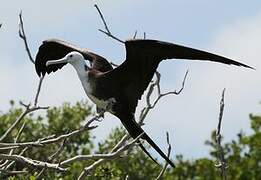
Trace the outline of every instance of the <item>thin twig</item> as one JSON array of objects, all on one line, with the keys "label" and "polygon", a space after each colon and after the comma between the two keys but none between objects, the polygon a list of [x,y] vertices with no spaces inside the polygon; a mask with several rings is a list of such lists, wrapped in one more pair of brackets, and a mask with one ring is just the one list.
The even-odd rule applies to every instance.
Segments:
[{"label": "thin twig", "polygon": [[110,31],[105,20],[103,15],[100,10],[97,4],[94,5],[94,6],[97,10],[103,22],[105,29],[105,31],[101,29],[99,29],[99,31],[116,40],[119,42],[124,43],[122,44],[126,43],[122,40],[113,35]]},{"label": "thin twig", "polygon": [[133,36],[133,39],[136,39],[137,34],[137,30],[136,30]]},{"label": "thin twig", "polygon": [[224,180],[228,179],[227,178],[226,173],[226,168],[227,168],[224,156],[224,151],[222,146],[221,143],[222,136],[221,135],[221,126],[223,115],[225,103],[224,104],[225,89],[223,89],[222,96],[220,103],[219,119],[217,128],[216,133],[216,140],[217,146],[218,152],[217,150],[218,156],[218,164],[214,166],[220,168],[221,172],[221,178]]},{"label": "thin twig", "polygon": [[[158,180],[162,179],[163,175],[165,172],[168,165],[168,162],[166,162],[164,166],[156,179],[157,180]],[[168,150],[167,157],[169,158],[170,157],[171,149],[171,145],[169,139],[169,134],[170,133],[166,132],[166,137],[168,146]]]},{"label": "thin twig", "polygon": [[30,60],[33,64],[35,63],[33,58],[32,57],[27,41],[27,39],[24,28],[22,14],[22,10],[19,14],[19,36],[24,42],[25,48],[27,53]]},{"label": "thin twig", "polygon": [[39,96],[42,85],[42,83],[44,79],[45,76],[43,75],[42,77],[41,75],[38,86],[37,91],[34,102],[34,106],[37,106]]}]

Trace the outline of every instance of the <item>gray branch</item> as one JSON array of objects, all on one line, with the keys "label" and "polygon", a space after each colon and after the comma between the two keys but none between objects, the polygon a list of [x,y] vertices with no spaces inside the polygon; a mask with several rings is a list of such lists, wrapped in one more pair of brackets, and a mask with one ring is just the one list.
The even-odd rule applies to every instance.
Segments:
[{"label": "gray branch", "polygon": [[22,14],[22,10],[19,15],[19,36],[24,42],[25,48],[27,53],[30,60],[33,64],[35,63],[30,51],[28,44],[27,39],[24,28]]},{"label": "gray branch", "polygon": [[68,170],[66,169],[65,169],[59,166],[59,164],[53,164],[49,163],[36,160],[35,160],[18,155],[14,155],[0,154],[0,158],[2,159],[16,161],[14,162],[19,162],[24,164],[29,165],[33,167],[45,167],[49,169],[54,169],[52,170],[60,171],[64,172]]},{"label": "gray branch", "polygon": [[218,164],[214,165],[219,168],[220,168],[221,174],[221,178],[224,180],[228,179],[227,178],[226,173],[226,164],[224,156],[224,151],[222,146],[221,143],[222,136],[221,135],[221,126],[223,115],[224,108],[225,104],[224,103],[225,89],[223,89],[222,96],[220,103],[220,107],[219,118],[218,124],[216,132],[216,138],[217,148]]},{"label": "gray branch", "polygon": [[110,31],[105,20],[103,15],[100,10],[97,4],[94,5],[94,6],[97,10],[101,18],[105,28],[105,30],[99,29],[99,31],[116,40],[119,42],[124,43],[122,44],[126,43],[122,40],[113,35]]},{"label": "gray branch", "polygon": [[[160,172],[157,178],[155,179],[158,180],[162,179],[163,176],[167,168],[168,164],[168,162],[166,162],[164,166]],[[166,132],[166,137],[168,146],[168,150],[167,157],[169,158],[170,157],[171,149],[171,145],[169,139],[169,134],[170,133]]]},{"label": "gray branch", "polygon": [[[139,136],[129,143],[124,146],[123,146],[116,151],[117,152],[112,152],[108,154],[98,155],[92,155],[87,158],[92,159],[97,159],[100,155],[101,159],[100,159],[91,165],[87,167],[83,170],[78,178],[78,180],[84,180],[86,177],[88,175],[102,162],[106,160],[112,160],[120,156],[122,152],[123,152],[129,149],[135,145],[135,144],[140,138],[144,133],[141,133]],[[65,164],[70,163],[76,160],[74,159],[73,159],[63,163]],[[78,157],[78,161],[80,158],[81,160],[86,158],[82,157]]]}]

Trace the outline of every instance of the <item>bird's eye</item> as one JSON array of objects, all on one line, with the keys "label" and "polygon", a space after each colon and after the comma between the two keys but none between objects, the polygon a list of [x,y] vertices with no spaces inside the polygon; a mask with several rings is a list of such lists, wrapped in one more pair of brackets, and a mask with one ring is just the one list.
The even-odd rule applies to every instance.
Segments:
[{"label": "bird's eye", "polygon": [[70,58],[74,57],[72,56],[74,55],[69,55]]}]

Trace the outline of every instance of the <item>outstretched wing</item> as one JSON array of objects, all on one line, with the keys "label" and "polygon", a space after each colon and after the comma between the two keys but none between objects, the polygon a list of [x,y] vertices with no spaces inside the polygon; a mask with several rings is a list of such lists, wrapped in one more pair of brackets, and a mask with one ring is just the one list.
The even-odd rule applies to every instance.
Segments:
[{"label": "outstretched wing", "polygon": [[48,74],[62,68],[66,63],[47,66],[46,67],[46,62],[49,60],[54,60],[62,58],[69,53],[73,51],[75,51],[79,52],[83,55],[85,59],[90,61],[92,65],[92,67],[102,72],[105,72],[113,69],[110,63],[104,58],[96,54],[89,52],[87,49],[81,48],[64,41],[56,39],[50,39],[43,41],[42,45],[39,48],[37,55],[36,54],[35,65],[36,71],[39,76],[43,75],[47,72]]},{"label": "outstretched wing", "polygon": [[122,84],[123,91],[128,98],[131,107],[134,111],[137,104],[138,99],[140,99],[144,91],[147,87],[153,76],[157,68],[159,63],[163,60],[168,59],[181,59],[200,60],[211,61],[231,65],[242,66],[248,68],[253,68],[247,65],[228,58],[213,54],[208,52],[187,47],[175,44],[154,40],[130,40],[125,42],[126,50],[126,59],[120,66],[109,72],[105,75],[118,82]]}]

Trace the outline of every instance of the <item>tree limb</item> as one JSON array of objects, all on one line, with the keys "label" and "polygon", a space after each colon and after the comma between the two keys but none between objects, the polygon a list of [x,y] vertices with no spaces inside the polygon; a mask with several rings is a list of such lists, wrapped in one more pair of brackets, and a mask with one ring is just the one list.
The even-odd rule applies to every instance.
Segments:
[{"label": "tree limb", "polygon": [[59,164],[53,164],[41,161],[35,160],[18,155],[14,155],[0,154],[0,158],[7,160],[11,160],[17,162],[18,162],[29,165],[35,167],[45,167],[49,169],[54,169],[52,170],[60,171],[64,172],[68,170],[66,169],[65,169],[59,166]]}]

